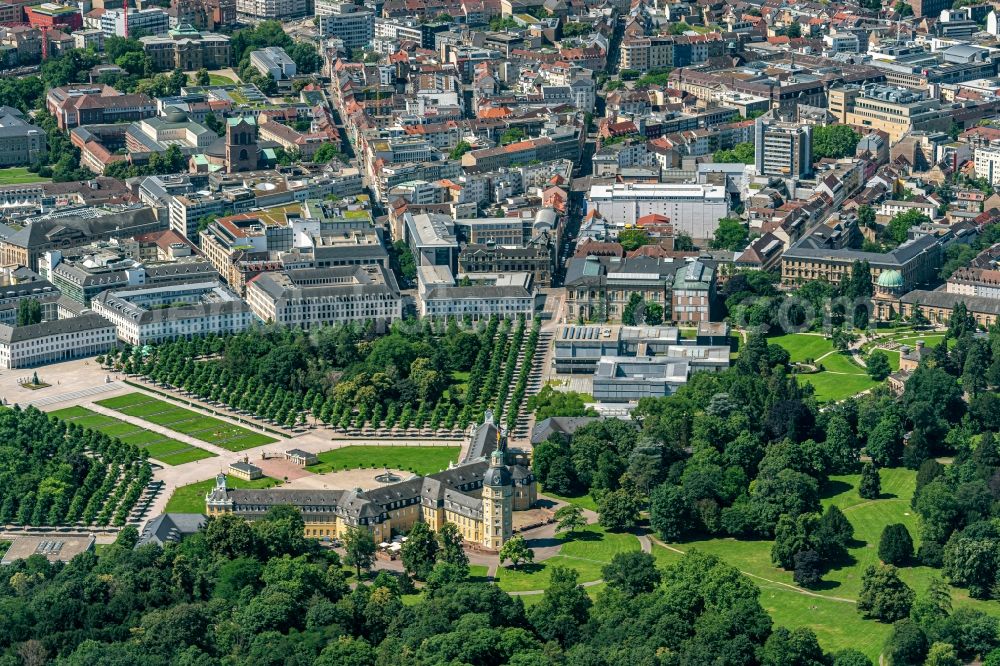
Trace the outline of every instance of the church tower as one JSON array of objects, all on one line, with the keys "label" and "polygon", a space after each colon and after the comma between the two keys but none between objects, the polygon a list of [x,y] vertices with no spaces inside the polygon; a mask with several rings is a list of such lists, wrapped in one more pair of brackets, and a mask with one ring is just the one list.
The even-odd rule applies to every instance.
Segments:
[{"label": "church tower", "polygon": [[484,477],[482,493],[483,511],[483,547],[492,550],[498,550],[512,537],[512,497],[513,491],[511,474],[505,463],[504,454],[498,444],[497,448],[491,454],[490,465]]},{"label": "church tower", "polygon": [[254,170],[258,168],[259,158],[259,148],[257,142],[257,127],[254,119],[238,118],[231,118],[227,120],[225,143],[225,164],[227,173],[231,173]]}]

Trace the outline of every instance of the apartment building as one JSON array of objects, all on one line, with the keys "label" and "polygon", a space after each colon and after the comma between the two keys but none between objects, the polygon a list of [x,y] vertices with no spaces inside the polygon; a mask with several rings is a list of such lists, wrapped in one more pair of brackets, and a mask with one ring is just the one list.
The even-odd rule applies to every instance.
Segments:
[{"label": "apartment building", "polygon": [[103,291],[91,301],[93,311],[114,325],[118,339],[133,345],[142,345],[180,338],[189,339],[211,334],[222,335],[241,332],[251,325],[253,317],[248,305],[217,280],[210,280],[162,285],[143,285]]},{"label": "apartment building", "polygon": [[310,3],[305,0],[236,0],[236,10],[237,18],[242,21],[267,20],[277,20],[281,21],[302,18],[308,15]]},{"label": "apartment building", "polygon": [[777,120],[772,112],[756,119],[755,124],[755,165],[757,174],[787,178],[803,178],[812,173],[812,152],[811,148],[812,126],[795,122]]},{"label": "apartment building", "polygon": [[985,179],[992,185],[996,185],[1000,184],[1000,141],[994,141],[987,145],[981,145],[976,148],[974,154],[974,165],[976,177]]},{"label": "apartment building", "polygon": [[363,265],[261,273],[247,283],[247,300],[253,312],[261,321],[304,328],[310,328],[337,323],[373,321],[381,329],[402,318],[402,300],[394,275],[382,265]]}]

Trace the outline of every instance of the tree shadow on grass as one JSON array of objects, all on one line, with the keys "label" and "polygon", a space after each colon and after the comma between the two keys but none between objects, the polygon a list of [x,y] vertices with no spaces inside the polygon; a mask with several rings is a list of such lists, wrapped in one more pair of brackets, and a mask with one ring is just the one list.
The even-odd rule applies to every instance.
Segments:
[{"label": "tree shadow on grass", "polygon": [[821,499],[828,499],[846,492],[852,489],[852,485],[846,482],[839,480],[828,480],[826,484],[823,487],[820,495]]},{"label": "tree shadow on grass", "polygon": [[565,534],[563,541],[564,543],[572,541],[585,541],[589,542],[594,541],[600,541],[603,539],[603,535],[599,533],[591,531],[578,531],[571,534]]},{"label": "tree shadow on grass", "polygon": [[540,537],[526,540],[526,545],[530,548],[539,548],[559,546],[567,542],[567,540],[559,537]]},{"label": "tree shadow on grass", "polygon": [[898,495],[891,493],[880,493],[877,499],[880,500],[894,499],[898,499]]},{"label": "tree shadow on grass", "polygon": [[808,586],[799,586],[813,592],[829,591],[840,587],[841,583],[837,581],[823,579],[815,583]]},{"label": "tree shadow on grass", "polygon": [[544,569],[545,565],[542,563],[533,563],[523,563],[516,569],[511,565],[504,567],[509,571],[513,571],[528,575],[537,573]]}]

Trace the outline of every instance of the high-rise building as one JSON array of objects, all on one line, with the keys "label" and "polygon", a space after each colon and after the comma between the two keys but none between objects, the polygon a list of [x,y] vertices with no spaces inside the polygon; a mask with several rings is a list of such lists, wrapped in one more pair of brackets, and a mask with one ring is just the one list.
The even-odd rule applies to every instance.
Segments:
[{"label": "high-rise building", "polygon": [[777,120],[771,112],[756,119],[755,128],[755,164],[758,175],[799,178],[807,176],[812,172],[811,125]]}]

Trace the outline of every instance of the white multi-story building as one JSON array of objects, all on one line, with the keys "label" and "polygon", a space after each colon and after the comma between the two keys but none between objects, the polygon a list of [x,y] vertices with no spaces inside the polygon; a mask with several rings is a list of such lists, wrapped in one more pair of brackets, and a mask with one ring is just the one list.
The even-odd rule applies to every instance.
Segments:
[{"label": "white multi-story building", "polygon": [[755,119],[755,167],[758,175],[776,176],[786,178],[802,178],[812,173],[811,126],[798,123],[781,121],[768,114]]},{"label": "white multi-story building", "polygon": [[[128,11],[128,32],[130,37],[151,36],[166,33],[169,29],[169,15],[162,9],[154,8]],[[108,9],[101,17],[101,31],[108,36],[125,37],[125,12],[120,9]]]},{"label": "white multi-story building", "polygon": [[200,220],[207,215],[221,215],[227,203],[222,197],[192,193],[191,194],[171,197],[169,204],[169,220],[170,228],[190,239],[197,238],[197,231]]},{"label": "white multi-story building", "polygon": [[668,216],[676,232],[682,232],[696,239],[708,239],[713,238],[720,219],[726,216],[729,210],[729,200],[725,187],[703,184],[646,183],[617,183],[610,185],[592,185],[589,194],[590,207],[599,211],[608,223],[622,227],[636,224],[639,218],[653,214]]},{"label": "white multi-story building", "polygon": [[236,0],[237,18],[241,20],[285,20],[306,17],[308,10],[308,3],[304,0]]},{"label": "white multi-story building", "polygon": [[308,328],[337,323],[373,321],[381,329],[402,318],[402,299],[393,274],[380,264],[370,264],[316,269],[289,270],[263,273],[248,282],[246,291],[247,301],[254,314],[262,321],[281,325]]},{"label": "white multi-story building", "polygon": [[295,77],[297,71],[295,63],[282,47],[267,47],[263,49],[252,51],[250,55],[250,64],[264,76],[271,75],[277,82]]},{"label": "white multi-story building", "polygon": [[977,178],[981,178],[985,179],[992,185],[1000,184],[1000,145],[987,147],[980,147],[975,150],[974,157],[974,166]]},{"label": "white multi-story building", "polygon": [[522,315],[529,320],[533,318],[535,310],[535,296],[525,285],[523,278],[528,278],[526,283],[530,285],[530,273],[509,275],[514,280],[488,285],[458,286],[432,286],[420,295],[420,313],[422,317],[481,320],[496,316],[510,319]]},{"label": "white multi-story building", "polygon": [[841,53],[860,53],[860,42],[858,37],[855,33],[839,32],[834,32],[823,36],[823,40],[828,50],[834,54]]},{"label": "white multi-story building", "polygon": [[140,345],[178,338],[190,339],[210,334],[221,335],[243,331],[251,325],[253,317],[248,305],[217,280],[200,282],[133,287],[105,291],[91,301],[92,310],[115,325],[118,338],[133,345]]},{"label": "white multi-story building", "polygon": [[369,11],[357,11],[357,6],[352,3],[332,2],[325,0],[320,0],[315,7],[320,33],[325,37],[336,37],[342,40],[346,47],[351,48],[370,46],[374,38],[374,14]]},{"label": "white multi-story building", "polygon": [[92,312],[75,317],[25,326],[12,326],[0,323],[0,368],[6,369],[21,368],[100,354],[112,348],[116,342],[115,327],[102,317]]}]

